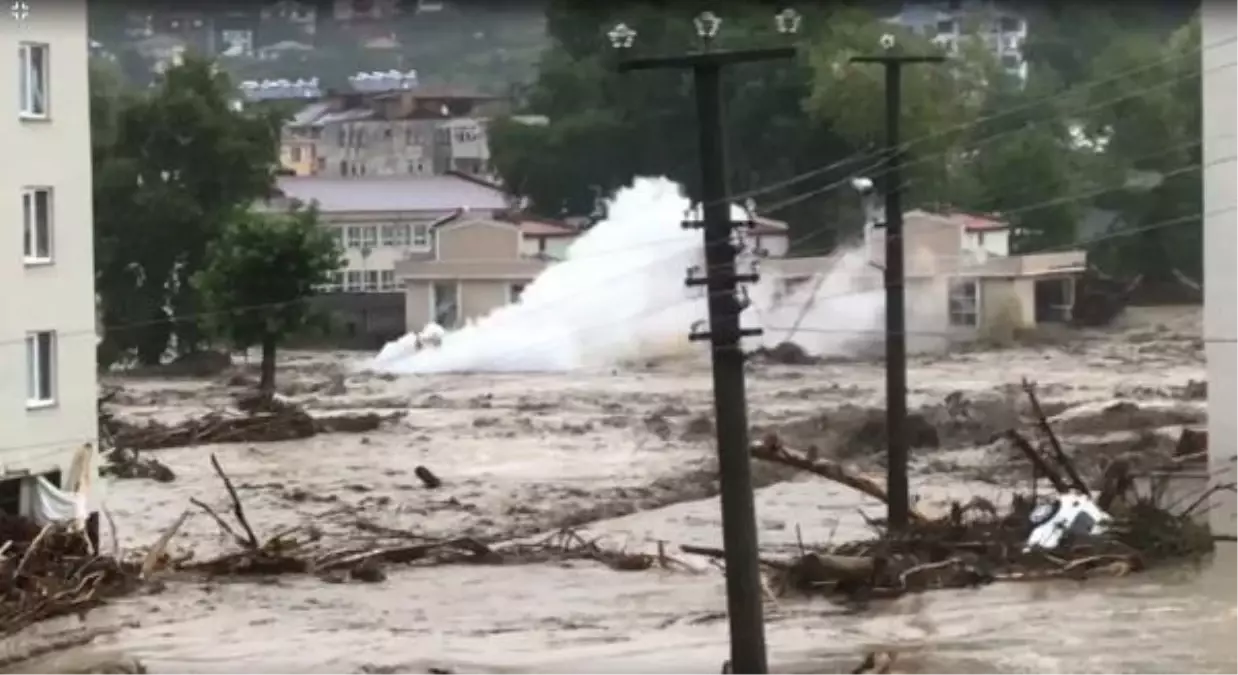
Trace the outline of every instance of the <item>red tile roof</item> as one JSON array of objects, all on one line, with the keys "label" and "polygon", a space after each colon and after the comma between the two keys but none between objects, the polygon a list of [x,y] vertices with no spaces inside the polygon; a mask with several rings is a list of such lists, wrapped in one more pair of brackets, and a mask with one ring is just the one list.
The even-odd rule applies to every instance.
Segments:
[{"label": "red tile roof", "polygon": [[979,215],[963,213],[955,213],[950,216],[951,219],[961,223],[966,231],[971,232],[981,232],[1005,230],[1009,228],[1008,224],[990,216]]}]

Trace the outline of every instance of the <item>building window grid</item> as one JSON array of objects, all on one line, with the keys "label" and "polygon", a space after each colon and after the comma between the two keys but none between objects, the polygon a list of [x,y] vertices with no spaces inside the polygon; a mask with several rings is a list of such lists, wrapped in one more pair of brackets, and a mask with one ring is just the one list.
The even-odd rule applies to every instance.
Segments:
[{"label": "building window grid", "polygon": [[25,340],[27,356],[27,407],[44,407],[55,404],[56,397],[56,335],[54,331],[40,331],[28,333]]},{"label": "building window grid", "polygon": [[48,97],[50,80],[49,73],[49,44],[24,42],[19,45],[19,75],[20,117],[44,119],[49,115]]},{"label": "building window grid", "polygon": [[948,303],[949,307],[949,321],[952,326],[971,327],[977,326],[978,322],[979,285],[976,279],[955,279],[950,282]]},{"label": "building window grid", "polygon": [[43,187],[23,189],[22,196],[23,253],[26,264],[46,264],[52,262],[53,248],[53,210],[52,189]]}]

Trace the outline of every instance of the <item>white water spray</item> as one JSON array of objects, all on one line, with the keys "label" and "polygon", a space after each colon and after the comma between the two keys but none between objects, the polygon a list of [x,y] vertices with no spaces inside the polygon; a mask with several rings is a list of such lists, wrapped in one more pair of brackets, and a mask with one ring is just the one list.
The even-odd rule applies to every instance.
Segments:
[{"label": "white water spray", "polygon": [[[370,366],[376,371],[396,373],[564,371],[617,364],[626,360],[666,357],[707,348],[686,339],[692,324],[708,316],[704,290],[685,288],[684,279],[689,267],[703,267],[702,232],[680,227],[690,204],[677,184],[664,178],[637,178],[632,186],[618,191],[609,204],[608,215],[571,245],[564,261],[549,267],[524,289],[518,302],[504,306],[444,336],[439,347],[417,351],[413,335],[386,345]],[[874,342],[884,306],[880,290],[857,292],[857,280],[875,274],[862,250],[841,253],[822,279],[812,280],[791,292],[783,292],[781,279],[763,270],[761,282],[751,289],[752,305],[741,315],[742,324],[766,328],[766,335],[744,346],[773,345],[788,339],[792,325],[801,324],[790,339],[814,354],[843,354]],[[744,217],[738,207],[732,217]]]}]

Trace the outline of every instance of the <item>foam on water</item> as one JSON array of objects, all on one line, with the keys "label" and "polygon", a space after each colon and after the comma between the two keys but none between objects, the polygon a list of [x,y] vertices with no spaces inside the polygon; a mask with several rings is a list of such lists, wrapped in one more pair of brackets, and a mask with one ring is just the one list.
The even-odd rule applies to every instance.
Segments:
[{"label": "foam on water", "polygon": [[[692,324],[708,316],[704,291],[685,287],[684,279],[689,267],[703,266],[703,240],[700,231],[680,227],[690,204],[679,185],[664,178],[637,178],[631,186],[618,191],[608,205],[608,216],[576,240],[568,249],[565,260],[546,269],[524,289],[520,299],[445,335],[439,348],[416,351],[414,335],[387,344],[369,366],[376,371],[398,373],[565,371],[613,364],[631,359],[661,357],[704,347],[686,339]],[[777,275],[763,272],[762,281],[750,289],[752,304],[742,315],[743,325],[766,327],[765,336],[751,339],[770,346],[786,340],[793,324],[801,324],[792,339],[813,354],[838,354],[871,343],[880,324],[884,304],[879,290],[856,292],[856,278],[873,272],[862,250],[839,253],[829,273],[787,293]],[[733,217],[744,217],[738,207]]]}]

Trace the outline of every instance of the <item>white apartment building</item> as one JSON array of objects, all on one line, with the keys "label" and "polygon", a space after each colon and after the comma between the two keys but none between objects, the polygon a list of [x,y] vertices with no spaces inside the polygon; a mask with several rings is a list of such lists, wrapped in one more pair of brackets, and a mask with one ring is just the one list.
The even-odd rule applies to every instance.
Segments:
[{"label": "white apartment building", "polygon": [[6,159],[0,162],[0,222],[4,223],[0,246],[0,394],[0,499],[5,510],[29,512],[34,494],[46,495],[40,476],[58,486],[80,448],[97,443],[96,340],[93,251],[91,140],[89,114],[87,9],[85,0],[58,0],[54,3],[17,2],[0,14],[0,147]]},{"label": "white apartment building", "polygon": [[948,0],[950,1],[906,3],[899,14],[887,19],[892,23],[900,25],[931,40],[953,55],[958,53],[964,40],[971,38],[980,39],[999,61],[1006,72],[1026,83],[1028,75],[1028,66],[1023,51],[1028,34],[1028,22],[1020,13],[991,0]]},{"label": "white apartment building", "polygon": [[[1238,280],[1234,262],[1238,252],[1238,217],[1235,212],[1238,175],[1235,165],[1235,128],[1238,117],[1238,96],[1235,92],[1238,12],[1234,3],[1204,2],[1201,13],[1203,128],[1203,182],[1205,306],[1205,326],[1208,391],[1209,463],[1210,481],[1217,484],[1234,481],[1238,454],[1238,428],[1234,411],[1238,406],[1238,362],[1235,339],[1238,328]],[[1220,501],[1209,513],[1214,534],[1237,535],[1235,496],[1232,492],[1221,492]]]}]

